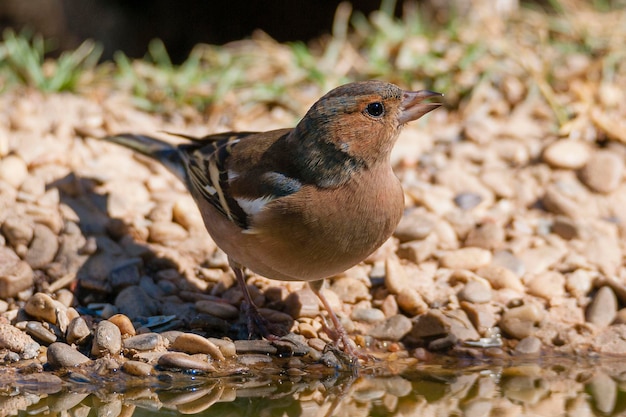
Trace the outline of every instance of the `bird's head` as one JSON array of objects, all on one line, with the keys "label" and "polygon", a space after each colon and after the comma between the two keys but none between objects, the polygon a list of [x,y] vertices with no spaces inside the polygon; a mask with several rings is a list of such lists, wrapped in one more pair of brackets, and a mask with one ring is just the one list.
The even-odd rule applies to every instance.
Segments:
[{"label": "bird's head", "polygon": [[401,126],[439,107],[442,103],[432,103],[425,100],[442,94],[426,90],[416,91],[406,91],[392,84],[380,81],[364,81],[346,84],[331,90],[313,105],[295,129],[293,138],[297,141],[304,162],[310,167],[319,170],[320,166],[328,166],[329,171],[336,171],[336,178],[331,183],[341,183],[346,176],[343,172],[360,167],[366,167],[382,161],[388,161],[391,150],[397,138]]}]

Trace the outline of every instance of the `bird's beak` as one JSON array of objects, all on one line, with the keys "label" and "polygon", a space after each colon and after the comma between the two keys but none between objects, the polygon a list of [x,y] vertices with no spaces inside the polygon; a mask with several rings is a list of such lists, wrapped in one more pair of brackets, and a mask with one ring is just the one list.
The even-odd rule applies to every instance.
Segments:
[{"label": "bird's beak", "polygon": [[431,111],[441,106],[443,103],[431,102],[423,102],[426,100],[435,97],[441,97],[443,94],[427,90],[422,90],[418,91],[403,91],[403,98],[401,104],[401,113],[398,119],[399,124],[404,124],[410,121],[416,120]]}]

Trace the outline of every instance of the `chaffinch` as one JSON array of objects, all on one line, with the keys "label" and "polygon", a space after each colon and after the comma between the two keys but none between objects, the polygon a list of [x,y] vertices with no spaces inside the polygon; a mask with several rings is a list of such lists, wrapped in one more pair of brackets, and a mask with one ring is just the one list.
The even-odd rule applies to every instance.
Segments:
[{"label": "chaffinch", "polygon": [[158,160],[186,184],[201,212],[206,228],[216,243],[226,254],[247,302],[249,331],[259,330],[263,336],[272,337],[252,300],[245,282],[244,267],[267,278],[288,281],[308,281],[328,312],[346,352],[354,355],[356,351],[321,290],[324,279],[343,272],[366,258],[391,236],[403,213],[403,190],[390,165],[390,153],[402,126],[437,108],[441,104],[424,101],[441,94],[430,91],[405,91],[392,84],[379,81],[366,81],[347,84],[333,89],[315,103],[296,127],[265,132],[232,132],[210,135],[200,139],[185,136],[190,142],[176,146],[147,136],[124,134],[106,138]]}]

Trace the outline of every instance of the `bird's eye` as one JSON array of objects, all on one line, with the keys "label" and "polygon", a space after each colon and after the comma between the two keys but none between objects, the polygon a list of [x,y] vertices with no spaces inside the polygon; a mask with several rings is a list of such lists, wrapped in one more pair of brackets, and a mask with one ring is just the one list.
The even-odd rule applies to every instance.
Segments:
[{"label": "bird's eye", "polygon": [[367,105],[366,110],[367,114],[374,117],[380,117],[384,112],[384,105],[380,102],[374,102]]}]

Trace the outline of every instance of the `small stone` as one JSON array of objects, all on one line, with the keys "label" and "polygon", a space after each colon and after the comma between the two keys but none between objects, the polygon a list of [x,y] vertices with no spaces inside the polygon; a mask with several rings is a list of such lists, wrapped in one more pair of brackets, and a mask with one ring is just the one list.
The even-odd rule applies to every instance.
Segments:
[{"label": "small stone", "polygon": [[131,286],[122,290],[117,296],[115,300],[115,306],[120,310],[118,311],[132,319],[139,317],[149,317],[159,314],[159,304],[157,300],[147,295],[141,287],[137,286]]},{"label": "small stone", "polygon": [[390,294],[383,300],[381,307],[380,307],[384,314],[387,319],[399,313],[399,307],[396,299],[397,298]]},{"label": "small stone", "polygon": [[161,347],[165,348],[165,341],[159,334],[155,333],[146,333],[139,335],[135,336],[124,339],[123,343],[123,347],[126,349],[140,351],[156,350]]},{"label": "small stone", "polygon": [[30,243],[34,234],[34,226],[30,220],[23,217],[14,216],[10,216],[2,223],[2,227],[1,229],[2,233],[13,248],[17,248],[21,246],[27,247]]},{"label": "small stone", "polygon": [[182,226],[189,231],[205,229],[202,218],[196,204],[192,198],[177,198],[172,209],[172,216],[174,221]]},{"label": "small stone", "polygon": [[315,327],[310,324],[305,322],[300,322],[302,323],[298,323],[298,334],[299,334],[308,339],[317,338],[318,334],[315,328]]},{"label": "small stone", "polygon": [[117,355],[121,352],[122,346],[121,333],[119,328],[114,324],[106,320],[103,320],[95,327],[94,338],[91,351],[92,355],[100,357],[108,354],[113,355]]},{"label": "small stone", "polygon": [[85,320],[81,317],[78,317],[70,321],[66,334],[66,338],[68,343],[73,344],[83,344],[87,339],[91,332]]},{"label": "small stone", "polygon": [[319,301],[317,295],[312,290],[307,287],[290,293],[285,300],[285,312],[295,319],[305,317],[313,318],[318,317],[320,312],[319,305]]},{"label": "small stone", "polygon": [[458,207],[463,210],[470,210],[476,207],[483,201],[483,197],[480,194],[471,192],[463,192],[456,195],[453,200]]},{"label": "small stone", "polygon": [[215,372],[215,367],[208,362],[181,352],[170,352],[160,356],[158,360],[158,365],[164,368],[171,369],[178,369],[195,370],[205,372]]},{"label": "small stone", "polygon": [[393,294],[400,294],[407,289],[412,288],[412,284],[403,266],[400,262],[398,258],[392,256],[385,261],[385,287]]},{"label": "small stone", "polygon": [[575,170],[582,168],[587,162],[590,156],[590,148],[585,142],[568,139],[562,139],[554,142],[547,147],[546,148],[543,153],[543,160],[553,168],[557,168]]},{"label": "small stone", "polygon": [[273,355],[277,353],[277,348],[271,344],[271,342],[264,340],[235,340],[235,344],[236,350],[238,355],[254,353],[257,353]]},{"label": "small stone", "polygon": [[601,327],[607,326],[612,323],[616,316],[617,312],[617,299],[612,289],[607,286],[603,286],[598,290],[588,308],[586,314],[587,321]]},{"label": "small stone", "polygon": [[594,153],[581,171],[581,179],[588,187],[594,191],[601,193],[609,193],[617,189],[623,179],[624,171],[624,158],[614,152],[601,150]]},{"label": "small stone", "polygon": [[494,250],[499,248],[504,244],[505,234],[503,227],[493,222],[486,222],[472,229],[471,229],[465,241],[465,247],[476,247],[489,250]]},{"label": "small stone", "polygon": [[520,306],[509,309],[504,312],[500,321],[500,326],[504,332],[512,337],[520,340],[526,337],[532,336],[535,330],[536,325],[540,322],[544,315],[544,311],[534,304],[528,303]]},{"label": "small stone", "polygon": [[34,282],[34,274],[32,269],[28,263],[23,261],[16,255],[14,251],[7,247],[0,246],[0,299],[6,299],[16,297],[18,293],[32,287]]},{"label": "small stone", "polygon": [[472,324],[481,334],[485,334],[490,329],[496,326],[497,322],[495,314],[493,310],[489,304],[476,304],[465,301],[461,301],[460,306],[467,315]]},{"label": "small stone", "polygon": [[626,308],[623,308],[618,311],[614,320],[614,323],[619,324],[626,324]]},{"label": "small stone", "polygon": [[218,347],[224,356],[225,357],[232,357],[236,356],[236,349],[235,344],[232,340],[224,339],[220,339],[209,337],[208,340]]},{"label": "small stone", "polygon": [[20,354],[26,351],[29,345],[34,345],[39,346],[30,336],[9,324],[0,322],[0,349],[7,349],[13,352]]},{"label": "small stone", "polygon": [[35,321],[29,321],[26,326],[26,332],[36,340],[43,344],[44,346],[48,346],[52,343],[57,341],[57,337],[54,332],[44,326],[41,322]]},{"label": "small stone", "polygon": [[153,366],[143,362],[131,360],[125,362],[122,366],[123,371],[130,375],[142,377],[143,376],[149,376],[153,374],[154,370]]},{"label": "small stone", "polygon": [[59,243],[57,235],[47,227],[41,224],[36,224],[34,228],[34,235],[24,259],[33,269],[40,269],[51,263],[54,259],[59,248]]},{"label": "small stone", "polygon": [[402,217],[393,235],[402,242],[425,239],[432,231],[434,226],[434,221],[433,216],[422,210],[416,209]]},{"label": "small stone", "polygon": [[481,268],[476,271],[477,275],[487,280],[490,284],[492,288],[497,289],[507,288],[519,292],[524,292],[524,286],[519,277],[517,277],[510,269],[492,264]]},{"label": "small stone", "polygon": [[227,320],[235,319],[239,317],[239,312],[238,308],[232,305],[222,301],[200,300],[195,303],[196,310],[209,314],[215,317],[221,318]]},{"label": "small stone", "polygon": [[403,315],[397,315],[392,317],[379,324],[369,331],[369,335],[377,339],[393,341],[399,341],[411,331],[412,324],[410,319]]},{"label": "small stone", "polygon": [[368,288],[363,281],[355,278],[347,277],[343,277],[341,278],[335,279],[330,288],[339,298],[342,301],[346,303],[353,304],[363,300],[368,300],[372,298]]},{"label": "small stone", "polygon": [[569,240],[574,239],[580,236],[579,228],[574,220],[564,216],[557,216],[554,220],[552,227],[552,232],[564,239]]},{"label": "small stone", "polygon": [[215,360],[224,360],[225,358],[219,348],[211,341],[201,336],[190,333],[184,333],[175,339],[170,348],[174,350],[192,354],[201,353],[210,355]]},{"label": "small stone", "polygon": [[424,301],[422,297],[414,288],[408,288],[401,292],[397,296],[397,303],[399,308],[411,316],[413,316],[424,313],[428,310],[428,304]]},{"label": "small stone", "polygon": [[188,233],[185,228],[176,223],[166,222],[158,222],[150,225],[148,229],[149,231],[149,241],[152,242],[162,244],[166,246],[172,246],[182,241],[188,237]]},{"label": "small stone", "polygon": [[424,262],[432,256],[437,248],[437,245],[434,239],[424,239],[426,240],[404,242],[400,245],[396,253],[399,258],[407,260],[417,264]]},{"label": "small stone", "polygon": [[350,316],[352,320],[357,321],[368,323],[374,323],[379,322],[385,319],[385,315],[380,309],[374,308],[356,308],[352,310],[351,316]]},{"label": "small stone", "polygon": [[566,252],[564,248],[547,245],[538,247],[525,249],[519,253],[519,259],[525,264],[526,273],[531,274],[537,274],[545,272],[556,264],[565,256]]},{"label": "small stone", "polygon": [[509,270],[517,277],[523,276],[526,272],[526,268],[522,260],[510,252],[503,250],[494,252],[492,265],[503,267]]},{"label": "small stone", "polygon": [[57,323],[56,309],[62,306],[45,293],[37,293],[30,297],[24,306],[24,310],[32,317],[36,319],[45,321],[53,324]]},{"label": "small stone", "polygon": [[50,366],[54,368],[70,368],[90,361],[90,359],[72,347],[64,343],[57,342],[50,345],[47,350],[47,361]]},{"label": "small stone", "polygon": [[521,339],[515,348],[515,353],[519,355],[538,355],[541,351],[541,346],[542,346],[541,342],[538,338],[531,336]]},{"label": "small stone", "polygon": [[8,155],[0,159],[0,180],[5,182],[18,189],[28,176],[28,170],[27,165],[23,159],[16,155]]},{"label": "small stone", "polygon": [[560,272],[554,271],[545,271],[547,272],[540,273],[529,279],[527,283],[527,289],[528,293],[545,299],[549,301],[561,297],[565,296],[565,277]]},{"label": "small stone", "polygon": [[135,336],[136,332],[135,328],[131,321],[126,315],[122,314],[115,314],[107,319],[107,320],[114,324],[119,328],[122,335],[125,336]]},{"label": "small stone", "polygon": [[477,281],[470,281],[459,291],[458,295],[459,301],[467,301],[473,303],[486,303],[490,301],[492,297],[492,292],[490,287],[481,282]]},{"label": "small stone", "polygon": [[467,247],[456,250],[447,252],[441,257],[440,261],[441,267],[452,269],[459,269],[474,270],[487,265],[491,262],[492,258],[491,252],[484,249],[472,247]]},{"label": "small stone", "polygon": [[139,267],[143,261],[139,258],[130,258],[116,265],[109,273],[108,280],[112,287],[117,291],[132,285],[139,285],[141,277]]}]

